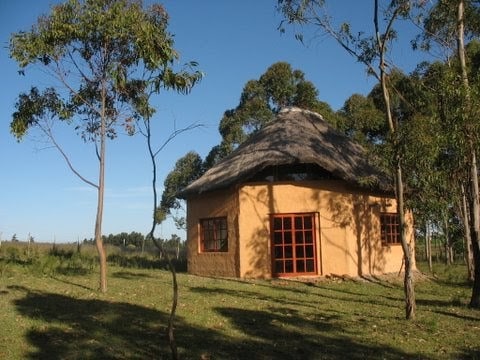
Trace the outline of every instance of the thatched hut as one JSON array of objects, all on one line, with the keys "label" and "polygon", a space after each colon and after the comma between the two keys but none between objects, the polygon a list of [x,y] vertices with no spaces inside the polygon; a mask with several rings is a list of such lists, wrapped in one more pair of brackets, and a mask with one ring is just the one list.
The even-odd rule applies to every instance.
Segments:
[{"label": "thatched hut", "polygon": [[[296,108],[288,108],[280,112],[276,119],[252,136],[229,156],[216,165],[180,193],[187,201],[187,227],[188,271],[193,274],[211,276],[266,278],[292,276],[319,276],[333,274],[356,276],[394,272],[401,270],[403,253],[400,243],[396,202],[388,178],[368,161],[363,147],[333,129],[319,114]],[[408,213],[408,239],[413,243],[412,218]]]}]

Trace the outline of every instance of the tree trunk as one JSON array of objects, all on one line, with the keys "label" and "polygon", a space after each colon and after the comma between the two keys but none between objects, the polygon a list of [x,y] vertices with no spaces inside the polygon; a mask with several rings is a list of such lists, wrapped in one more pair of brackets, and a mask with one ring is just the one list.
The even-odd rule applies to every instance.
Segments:
[{"label": "tree trunk", "polygon": [[472,294],[470,302],[470,306],[474,308],[480,308],[480,234],[480,213],[479,194],[478,173],[476,159],[476,152],[472,147],[471,154],[470,179],[471,181],[470,208],[471,230],[470,228],[474,263],[474,281],[472,290]]},{"label": "tree trunk", "polygon": [[406,313],[406,319],[415,319],[416,306],[413,272],[413,256],[411,247],[407,240],[406,235],[405,208],[404,202],[403,185],[402,170],[399,159],[398,161],[396,175],[397,206],[397,211],[399,215],[400,229],[401,242],[404,255],[405,268],[404,279],[405,307]]},{"label": "tree trunk", "polygon": [[402,157],[398,146],[399,140],[399,135],[397,129],[398,123],[393,117],[390,100],[390,96],[387,85],[387,79],[385,59],[386,43],[387,39],[382,37],[380,34],[378,22],[378,0],[374,1],[374,23],[376,35],[376,40],[379,50],[379,62],[380,80],[384,102],[385,102],[386,114],[390,134],[393,141],[395,168],[395,188],[397,204],[397,211],[399,218],[401,243],[404,257],[405,268],[404,281],[404,286],[406,310],[406,319],[415,319],[415,314],[416,306],[414,288],[414,281],[412,272],[413,266],[413,258],[411,249],[406,237],[405,209],[404,194],[404,188],[402,170]]},{"label": "tree trunk", "polygon": [[107,290],[107,268],[105,247],[104,246],[102,236],[102,231],[103,205],[103,195],[104,197],[103,185],[101,185],[98,190],[98,199],[96,219],[95,226],[95,242],[97,251],[99,256],[100,274],[100,279],[99,288],[102,293],[105,293]]},{"label": "tree trunk", "polygon": [[[480,203],[476,149],[474,141],[471,137],[468,121],[465,127],[465,135],[468,140],[470,168],[469,171],[470,182],[469,201],[470,227],[470,233],[472,245],[475,272],[474,273],[474,281],[470,303],[470,306],[474,308],[480,308]],[[457,48],[461,69],[461,73],[465,94],[468,114],[471,106],[471,101],[470,90],[465,57],[464,34],[464,13],[465,7],[464,0],[459,0],[457,14]]]},{"label": "tree trunk", "polygon": [[474,268],[473,266],[474,262],[472,250],[472,241],[470,231],[470,224],[468,212],[467,202],[467,198],[465,192],[465,188],[463,184],[461,186],[462,198],[461,196],[462,201],[461,206],[461,214],[464,230],[464,238],[465,254],[467,269],[467,279],[473,282],[474,278]]},{"label": "tree trunk", "polygon": [[106,116],[105,112],[106,102],[105,104],[106,96],[105,84],[103,82],[102,91],[102,103],[100,129],[100,147],[98,157],[99,155],[99,176],[97,198],[97,209],[95,227],[95,242],[99,257],[100,271],[100,282],[99,287],[101,292],[104,293],[107,291],[107,271],[106,254],[102,236],[102,227],[104,203],[104,192],[105,164],[106,142]]},{"label": "tree trunk", "polygon": [[434,272],[433,271],[432,262],[432,257],[431,238],[431,233],[429,224],[427,222],[425,234],[426,234],[425,239],[426,255],[430,273]]},{"label": "tree trunk", "polygon": [[478,244],[474,244],[473,247],[474,268],[474,279],[472,291],[472,294],[470,302],[470,307],[475,308],[480,308],[480,280],[479,282],[480,276],[480,248]]},{"label": "tree trunk", "polygon": [[451,265],[451,247],[449,235],[448,220],[448,218],[446,214],[445,215],[443,220],[444,224],[444,228],[445,244],[445,264],[447,265]]},{"label": "tree trunk", "polygon": [[172,356],[172,360],[179,360],[175,336],[174,331],[174,326],[176,310],[178,302],[178,284],[175,269],[171,260],[169,256],[167,255],[168,262],[169,266],[172,276],[172,280],[173,290],[171,311],[170,313],[167,330],[168,334],[169,343],[171,351]]}]

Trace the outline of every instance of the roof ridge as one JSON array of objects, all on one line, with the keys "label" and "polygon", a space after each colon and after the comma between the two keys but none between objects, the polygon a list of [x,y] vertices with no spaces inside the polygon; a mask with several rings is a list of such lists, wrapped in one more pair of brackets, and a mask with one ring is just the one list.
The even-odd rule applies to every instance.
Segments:
[{"label": "roof ridge", "polygon": [[280,108],[279,114],[287,114],[293,112],[299,112],[317,117],[323,121],[325,121],[324,117],[321,114],[311,110],[305,109],[295,106],[288,106],[281,109]]}]

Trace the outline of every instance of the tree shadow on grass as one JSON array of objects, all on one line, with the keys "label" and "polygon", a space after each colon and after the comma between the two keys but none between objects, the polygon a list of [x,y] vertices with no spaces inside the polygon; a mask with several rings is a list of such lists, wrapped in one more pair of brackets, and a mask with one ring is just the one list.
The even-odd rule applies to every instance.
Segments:
[{"label": "tree shadow on grass", "polygon": [[[277,291],[277,295],[271,295],[263,294],[257,291],[227,289],[219,287],[206,287],[189,286],[190,291],[208,296],[210,294],[222,294],[234,297],[250,298],[256,301],[261,300],[283,305],[288,306],[298,306],[309,307],[315,309],[319,308],[316,301],[310,302],[305,302],[301,296],[295,296],[296,294],[303,295],[302,289],[294,289],[287,287],[283,288],[274,286],[262,285],[260,286],[267,286]],[[390,309],[392,305],[391,300],[401,300],[401,298],[396,299],[383,296],[376,296],[339,289],[322,287],[318,285],[310,285],[317,289],[317,296],[318,302],[323,302],[327,300],[338,302],[350,303],[354,307],[359,304],[365,304],[378,306]]]},{"label": "tree shadow on grass", "polygon": [[[380,358],[397,359],[415,358],[415,354],[407,353],[399,349],[380,344],[365,343],[347,327],[341,325],[344,315],[332,309],[320,309],[313,303],[293,299],[287,296],[260,294],[254,291],[236,290],[217,288],[209,288],[191,287],[190,290],[207,296],[211,294],[220,294],[234,297],[251,298],[253,302],[267,301],[265,308],[261,310],[238,307],[216,307],[215,311],[230,323],[246,340],[237,344],[220,342],[216,346],[219,358],[240,359],[374,359]],[[300,313],[294,308],[298,306],[312,309],[306,314]],[[330,299],[341,300],[332,296]],[[347,299],[353,303],[354,299]],[[429,359],[426,355],[422,359]],[[276,289],[281,291],[285,289]]]},{"label": "tree shadow on grass", "polygon": [[400,359],[411,358],[412,354],[405,353],[398,349],[386,346],[362,343],[358,342],[348,335],[348,330],[332,324],[329,318],[321,317],[314,319],[308,319],[298,316],[295,312],[273,307],[267,311],[250,310],[226,307],[220,307],[215,310],[231,321],[235,327],[246,335],[250,341],[237,348],[236,359],[330,359]]},{"label": "tree shadow on grass", "polygon": [[129,280],[132,279],[146,278],[150,278],[153,277],[148,274],[140,273],[139,273],[127,271],[117,271],[112,274],[113,277],[125,279]]},{"label": "tree shadow on grass", "polygon": [[158,358],[159,353],[167,357],[169,353],[162,323],[166,324],[166,314],[148,308],[127,303],[117,303],[104,300],[92,299],[78,299],[63,295],[23,289],[27,294],[14,302],[19,312],[23,315],[39,321],[39,325],[27,330],[26,337],[35,350],[28,354],[28,359],[141,359]]},{"label": "tree shadow on grass", "polygon": [[[80,299],[58,294],[34,290],[19,286],[10,286],[9,290],[25,294],[13,302],[18,312],[34,321],[25,336],[31,345],[30,352],[25,359],[171,359],[165,332],[168,314],[157,310],[129,303],[112,301],[104,299]],[[281,359],[354,359],[377,358],[400,359],[410,358],[412,355],[390,347],[360,342],[334,319],[336,315],[312,315],[307,318],[294,309],[276,304],[272,299],[271,306],[263,310],[252,310],[234,307],[215,307],[223,323],[229,323],[228,328],[221,324],[193,326],[188,320],[177,315],[175,332],[181,359],[248,359],[252,360]]]},{"label": "tree shadow on grass", "polygon": [[59,282],[76,287],[86,290],[94,291],[94,289],[90,287],[80,284],[67,280],[55,276],[51,276],[52,279]]}]

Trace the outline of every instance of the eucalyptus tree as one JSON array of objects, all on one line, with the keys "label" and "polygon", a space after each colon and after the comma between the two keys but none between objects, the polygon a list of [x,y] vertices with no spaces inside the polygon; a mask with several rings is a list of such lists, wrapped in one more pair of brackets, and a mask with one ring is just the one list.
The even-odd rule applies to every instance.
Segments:
[{"label": "eucalyptus tree", "polygon": [[458,169],[468,169],[460,185],[461,191],[465,196],[462,206],[465,226],[465,235],[470,241],[473,252],[474,272],[474,280],[470,306],[480,309],[480,196],[478,178],[478,173],[479,121],[479,100],[478,71],[479,67],[476,37],[480,34],[480,5],[478,1],[468,0],[440,0],[428,9],[423,21],[424,31],[417,43],[423,49],[430,50],[434,48],[446,55],[448,66],[444,73],[448,81],[443,82],[443,91],[447,100],[444,113],[446,125],[450,132],[451,144],[457,153],[457,160]]},{"label": "eucalyptus tree", "polygon": [[[155,215],[157,223],[161,223],[168,215],[172,215],[172,211],[181,210],[182,208],[182,204],[181,200],[177,198],[177,193],[184,188],[190,183],[202,175],[203,171],[203,161],[199,154],[193,151],[190,151],[176,162],[173,170],[166,176],[164,183],[164,190],[162,194],[161,200]],[[174,220],[180,228],[180,224],[184,224],[184,220],[182,217],[174,216]]]},{"label": "eucalyptus tree", "polygon": [[[173,47],[173,36],[167,31],[168,15],[162,5],[154,4],[145,9],[141,0],[69,0],[52,8],[50,14],[39,18],[30,30],[12,34],[9,47],[11,57],[17,61],[20,67],[20,73],[25,73],[27,67],[38,65],[51,76],[53,85],[42,90],[35,87],[19,96],[11,125],[11,131],[20,141],[30,128],[36,128],[43,132],[63,156],[71,170],[86,183],[97,190],[97,207],[94,231],[100,262],[100,291],[107,291],[107,269],[105,249],[102,240],[102,225],[104,205],[106,150],[108,139],[114,139],[121,130],[133,135],[135,119],[149,117],[153,112],[149,103],[150,93],[159,91],[162,87],[180,89],[187,85],[179,75],[172,69],[179,56]],[[86,142],[93,143],[97,160],[98,178],[95,182],[81,175],[55,135],[52,125],[57,122],[70,125]]]},{"label": "eucalyptus tree", "polygon": [[[427,258],[431,267],[431,238],[430,234],[433,227],[442,230],[445,240],[445,254],[451,253],[453,243],[450,236],[451,232],[451,209],[457,198],[457,193],[453,191],[450,175],[446,168],[448,153],[446,146],[446,134],[443,130],[436,111],[438,93],[434,91],[432,86],[428,86],[428,81],[439,82],[435,77],[427,79],[434,74],[429,74],[430,65],[421,64],[409,77],[405,77],[395,88],[399,92],[405,115],[401,133],[409,193],[408,199],[408,205],[414,212],[417,231],[424,231],[426,250],[429,255]],[[426,72],[422,70],[426,65]],[[451,258],[446,256],[446,260]]]},{"label": "eucalyptus tree", "polygon": [[365,146],[371,147],[383,142],[388,131],[384,119],[382,111],[376,107],[375,103],[371,95],[366,96],[359,94],[352,94],[345,102],[339,112],[343,115],[343,122],[337,127],[348,136]]},{"label": "eucalyptus tree", "polygon": [[[437,115],[437,103],[445,103],[438,97],[442,92],[442,86],[434,70],[438,64],[421,63],[412,74],[406,75],[394,70],[390,73],[389,82],[392,89],[391,96],[391,104],[392,110],[401,125],[399,133],[404,162],[405,179],[408,189],[406,200],[408,208],[413,210],[415,217],[416,231],[427,233],[434,227],[443,230],[444,234],[449,234],[451,209],[457,201],[457,192],[452,190],[451,172],[445,167],[448,163],[446,141],[447,134],[442,127]],[[348,99],[341,110],[346,120],[341,129],[349,136],[364,144],[377,159],[387,163],[391,155],[387,141],[389,130],[384,119],[385,108],[381,87],[377,83],[367,96],[355,94]],[[445,244],[450,250],[453,243],[446,240]],[[431,249],[426,242],[427,250]]]},{"label": "eucalyptus tree", "polygon": [[205,167],[209,168],[236,148],[251,135],[273,120],[275,116],[283,107],[294,106],[321,113],[326,119],[335,125],[340,122],[339,115],[334,112],[328,104],[318,99],[319,92],[313,83],[305,78],[305,74],[301,70],[293,69],[288,62],[278,62],[273,64],[257,79],[249,80],[245,85],[240,96],[239,104],[233,109],[226,110],[219,124],[219,130],[222,140],[220,144],[213,148],[211,152],[207,157]]},{"label": "eucalyptus tree", "polygon": [[[387,58],[387,51],[391,49],[393,40],[398,36],[393,27],[396,21],[408,15],[410,10],[410,0],[390,0],[381,20],[378,0],[374,0],[372,10],[373,15],[371,35],[367,35],[363,32],[353,32],[349,23],[343,23],[338,30],[333,25],[329,16],[325,12],[325,0],[278,0],[277,8],[283,15],[285,19],[280,26],[280,31],[285,31],[283,23],[292,24],[311,25],[320,29],[330,36],[344,49],[358,61],[365,65],[369,73],[376,77],[379,82],[382,96],[385,107],[385,120],[389,130],[389,138],[392,150],[390,160],[390,168],[394,177],[397,211],[399,215],[400,235],[405,266],[404,277],[406,319],[414,319],[416,305],[415,298],[413,272],[413,249],[406,237],[404,182],[404,160],[400,144],[400,123],[392,108],[389,69],[395,68],[394,64],[388,63]],[[296,37],[302,40],[304,34],[297,34]],[[380,26],[384,26],[383,31]]]}]

